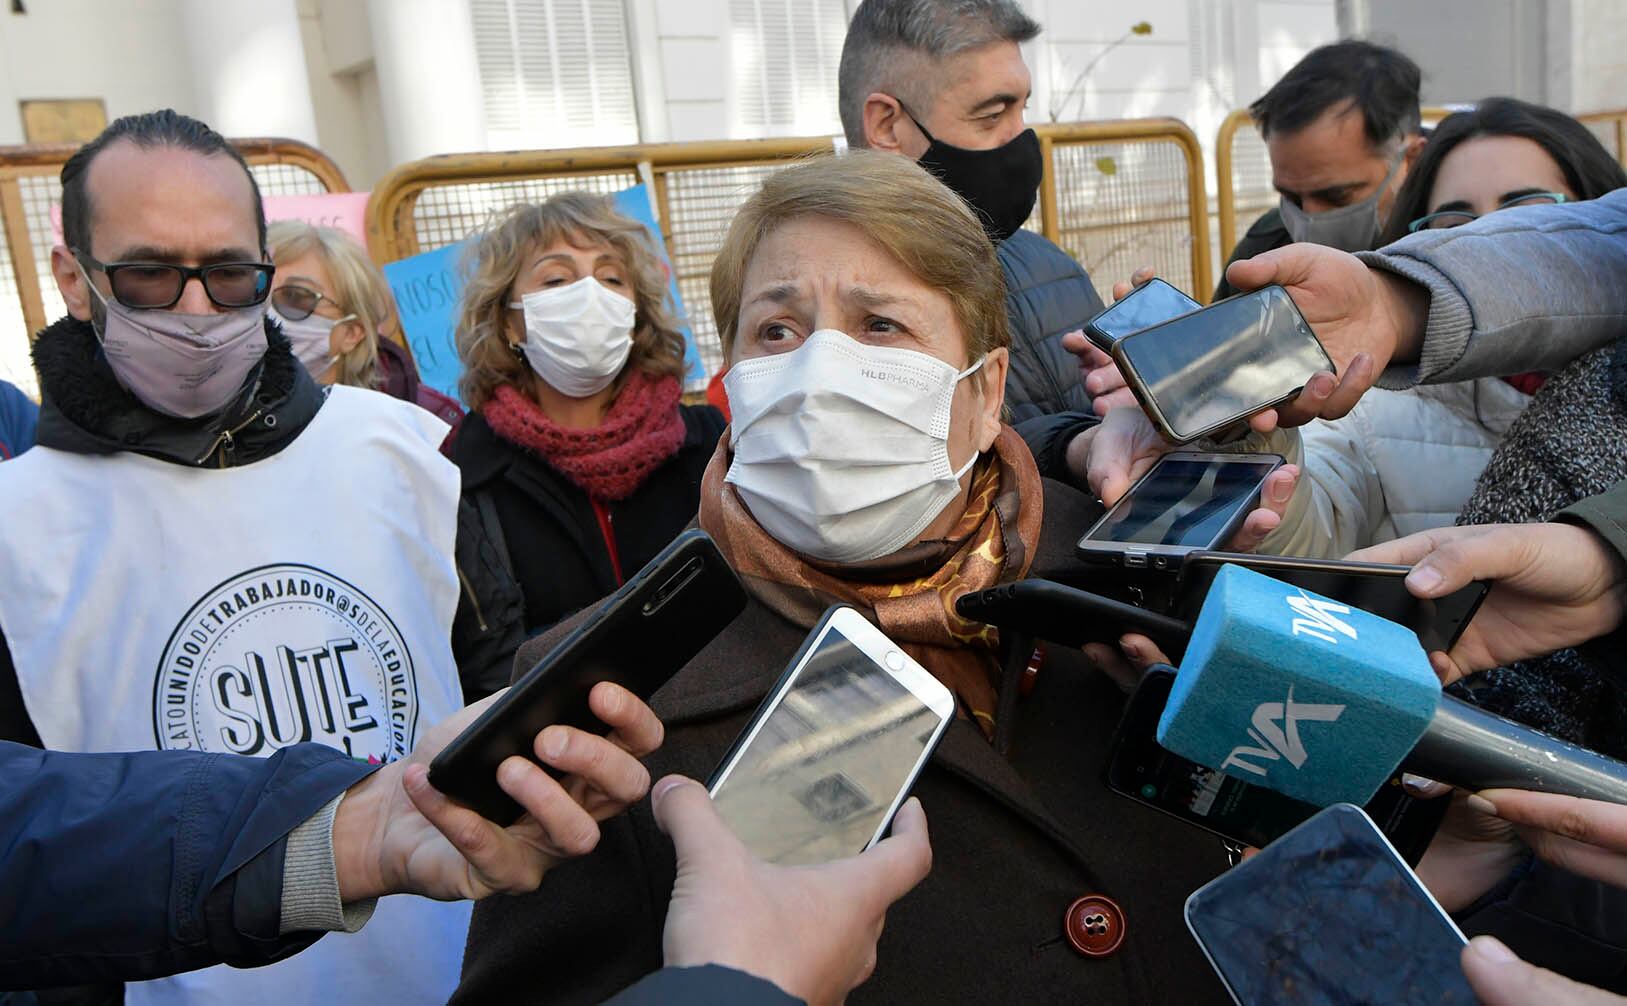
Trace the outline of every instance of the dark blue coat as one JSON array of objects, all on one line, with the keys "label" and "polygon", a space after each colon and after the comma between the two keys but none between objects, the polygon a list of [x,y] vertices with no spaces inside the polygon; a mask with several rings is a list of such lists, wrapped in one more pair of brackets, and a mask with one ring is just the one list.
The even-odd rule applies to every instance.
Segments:
[{"label": "dark blue coat", "polygon": [[1011,361],[1006,383],[1006,400],[1013,424],[1034,417],[1068,411],[1089,412],[1091,402],[1080,381],[1077,359],[1059,345],[1062,335],[1081,328],[1105,307],[1087,274],[1073,257],[1041,235],[1021,229],[997,246],[997,255],[1005,276],[1011,340]]},{"label": "dark blue coat", "polygon": [[0,741],[0,934],[0,988],[34,988],[112,980],[141,980],[220,963],[247,966],[269,964],[306,948],[320,933],[278,936],[286,835],[374,768],[321,745],[296,745],[266,759],[173,752],[86,754],[51,752]]}]

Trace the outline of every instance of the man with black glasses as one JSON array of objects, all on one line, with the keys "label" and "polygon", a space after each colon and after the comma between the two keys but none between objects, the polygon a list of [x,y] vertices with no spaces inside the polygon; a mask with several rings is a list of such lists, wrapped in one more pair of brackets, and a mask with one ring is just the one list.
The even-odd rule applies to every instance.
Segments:
[{"label": "man with black glasses", "polygon": [[[447,426],[422,410],[372,391],[317,388],[266,311],[272,276],[259,191],[241,155],[207,125],[167,110],[118,119],[62,168],[64,244],[53,249],[51,267],[69,314],[40,333],[33,349],[43,398],[35,449],[0,467],[0,633],[0,736],[63,751],[189,750],[265,757],[299,742],[321,742],[364,762],[393,762],[411,751],[425,729],[461,708],[463,699],[448,640],[458,587],[452,559],[458,494],[457,470],[436,452]],[[393,897],[362,933],[333,937],[304,955],[253,973],[220,968],[128,987],[128,1002],[442,1002],[456,984],[469,906]],[[282,930],[355,928],[336,900],[330,904],[282,903]],[[285,850],[289,869],[332,870],[332,848],[318,843]]]}]

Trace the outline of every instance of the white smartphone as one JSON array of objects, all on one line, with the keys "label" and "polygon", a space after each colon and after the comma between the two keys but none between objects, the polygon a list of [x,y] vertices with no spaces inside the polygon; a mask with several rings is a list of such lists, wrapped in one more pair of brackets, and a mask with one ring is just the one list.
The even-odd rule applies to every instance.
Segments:
[{"label": "white smartphone", "polygon": [[855,855],[879,841],[956,712],[952,693],[856,610],[839,605],[827,611],[713,775],[708,787],[719,812],[752,853],[766,861],[786,865],[818,864]]},{"label": "white smartphone", "polygon": [[1187,925],[1234,1000],[1242,1006],[1294,1003],[1385,1003],[1400,1006],[1477,1003],[1458,961],[1466,940],[1452,920],[1362,808],[1336,803],[1281,836],[1252,857],[1193,893],[1184,906]]}]

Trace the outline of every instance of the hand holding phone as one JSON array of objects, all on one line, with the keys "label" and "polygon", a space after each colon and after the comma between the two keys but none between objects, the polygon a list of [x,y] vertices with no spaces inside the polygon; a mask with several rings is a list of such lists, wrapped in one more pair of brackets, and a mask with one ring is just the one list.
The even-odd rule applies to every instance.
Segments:
[{"label": "hand holding phone", "polygon": [[1388,1003],[1433,1006],[1477,1003],[1458,962],[1466,938],[1360,807],[1338,803],[1322,811],[1188,897],[1185,910],[1187,925],[1239,1006],[1296,1003]]},{"label": "hand holding phone", "polygon": [[1147,415],[1164,435],[1175,443],[1186,443],[1217,433],[1263,410],[1292,400],[1314,374],[1335,367],[1285,290],[1278,286],[1270,286],[1211,305],[1115,341],[1110,352]]},{"label": "hand holding phone", "polygon": [[1285,462],[1279,455],[1173,452],[1165,455],[1078,540],[1077,553],[1086,561],[1115,563],[1133,569],[1178,569],[1184,556],[1194,551],[1212,549],[1229,540],[1257,504],[1266,477]]},{"label": "hand holding phone", "polygon": [[435,758],[430,767],[430,782],[438,789],[498,824],[510,824],[522,810],[496,783],[497,767],[510,756],[522,756],[540,765],[531,745],[543,727],[558,723],[601,734],[606,729],[588,707],[588,694],[599,681],[614,681],[645,701],[712,640],[745,607],[746,593],[709,536],[698,530],[685,531],[546,655]]},{"label": "hand holding phone", "polygon": [[826,612],[717,769],[708,786],[720,814],[752,854],[767,862],[785,865],[819,864],[855,855],[879,841],[955,714],[954,695],[856,610],[839,605]]},{"label": "hand holding phone", "polygon": [[1110,352],[1114,344],[1125,336],[1200,309],[1202,305],[1164,280],[1154,277],[1139,285],[1089,321],[1084,330],[1088,339],[1101,350]]}]

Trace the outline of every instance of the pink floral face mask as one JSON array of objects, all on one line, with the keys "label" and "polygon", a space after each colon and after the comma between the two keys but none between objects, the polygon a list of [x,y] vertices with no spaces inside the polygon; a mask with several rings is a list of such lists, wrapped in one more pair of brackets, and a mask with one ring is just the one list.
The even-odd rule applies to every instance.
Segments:
[{"label": "pink floral face mask", "polygon": [[264,357],[268,346],[264,328],[265,304],[218,314],[197,315],[166,310],[135,310],[105,298],[86,276],[86,281],[105,313],[98,334],[105,355],[116,377],[136,398],[157,412],[181,418],[195,418],[219,411],[235,397],[255,365]]}]

